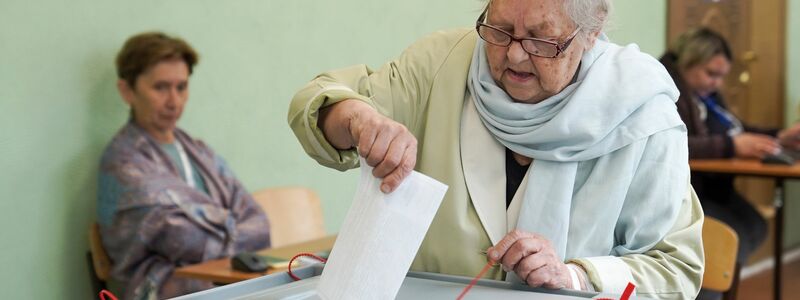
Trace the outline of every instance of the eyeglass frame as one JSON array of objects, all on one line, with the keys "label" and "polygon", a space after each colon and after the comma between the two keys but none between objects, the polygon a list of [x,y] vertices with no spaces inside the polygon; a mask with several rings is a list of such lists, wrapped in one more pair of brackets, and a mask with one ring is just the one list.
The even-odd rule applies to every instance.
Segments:
[{"label": "eyeglass frame", "polygon": [[[557,58],[562,52],[563,54],[577,35],[581,28],[579,26],[562,44],[551,40],[530,37],[524,38],[517,38],[512,34],[493,25],[482,22],[482,21],[487,15],[489,9],[488,5],[476,21],[475,29],[479,37],[488,43],[496,46],[505,47],[509,47],[514,42],[519,42],[521,47],[527,54],[539,57],[548,58]],[[523,43],[525,40],[536,42],[541,42],[552,45],[556,47],[556,53],[552,56],[546,56],[532,53],[526,49]],[[494,43],[489,41],[481,35],[480,28],[481,26],[485,26],[505,34],[509,37],[509,42],[505,45]]]}]

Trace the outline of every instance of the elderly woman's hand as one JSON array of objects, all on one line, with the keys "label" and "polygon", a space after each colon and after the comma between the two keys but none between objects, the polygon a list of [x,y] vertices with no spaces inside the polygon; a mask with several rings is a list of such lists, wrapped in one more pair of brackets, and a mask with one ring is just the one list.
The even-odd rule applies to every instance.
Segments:
[{"label": "elderly woman's hand", "polygon": [[507,272],[514,271],[518,277],[526,282],[530,287],[542,287],[553,289],[560,289],[570,286],[571,278],[567,265],[559,258],[549,240],[537,234],[515,230],[508,234],[496,245],[487,250],[487,254],[491,260],[500,263]]},{"label": "elderly woman's hand", "polygon": [[368,104],[358,100],[348,99],[335,104],[323,110],[320,117],[320,126],[325,133],[326,137],[333,146],[340,149],[349,149],[356,146],[360,155],[364,157],[369,165],[374,167],[373,175],[378,178],[382,178],[381,191],[388,193],[396,189],[415,167],[417,150],[417,140],[408,130],[405,126],[379,113]]}]

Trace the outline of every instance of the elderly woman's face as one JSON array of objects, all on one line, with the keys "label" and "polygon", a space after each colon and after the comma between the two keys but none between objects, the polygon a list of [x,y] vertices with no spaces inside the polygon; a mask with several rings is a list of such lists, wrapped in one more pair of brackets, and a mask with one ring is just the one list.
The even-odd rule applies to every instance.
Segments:
[{"label": "elderly woman's face", "polygon": [[126,102],[130,105],[134,115],[134,121],[160,142],[172,142],[172,132],[175,128],[177,122],[181,116],[184,106],[188,99],[188,82],[189,72],[188,67],[182,59],[172,59],[157,63],[138,76],[134,87],[130,87],[124,80],[119,83],[124,86],[119,89]]},{"label": "elderly woman's face", "polygon": [[[575,38],[565,52],[554,58],[546,58],[529,55],[518,42],[512,42],[507,48],[486,43],[487,57],[493,79],[516,101],[528,103],[536,103],[558,93],[568,85],[575,74],[584,50],[590,46],[579,37]],[[552,40],[562,44],[577,27],[564,10],[562,1],[554,0],[494,0],[491,4],[486,22],[513,34],[517,38],[531,37]]]}]

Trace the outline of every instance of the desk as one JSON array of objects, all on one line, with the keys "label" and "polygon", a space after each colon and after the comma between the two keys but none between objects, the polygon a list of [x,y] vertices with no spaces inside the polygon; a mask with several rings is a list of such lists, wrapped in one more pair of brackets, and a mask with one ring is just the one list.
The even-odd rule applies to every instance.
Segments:
[{"label": "desk", "polygon": [[784,183],[784,179],[800,179],[800,164],[795,164],[791,166],[768,164],[762,164],[759,160],[751,159],[698,159],[689,161],[691,171],[696,172],[717,173],[774,178],[776,181],[774,204],[776,210],[775,219],[775,229],[774,252],[775,267],[773,276],[774,294],[774,299],[781,299],[782,260],[783,252],[784,202],[785,204]]},{"label": "desk", "polygon": [[[262,276],[268,274],[285,271],[285,269],[271,270],[261,273],[249,273],[236,271],[232,269],[229,258],[224,259],[212,260],[198,264],[181,267],[176,269],[174,275],[178,277],[197,279],[227,284],[237,282]],[[261,255],[290,259],[296,254],[302,252],[315,252],[329,250],[333,247],[336,235],[331,235],[322,238],[296,244],[262,250],[257,253]]]}]

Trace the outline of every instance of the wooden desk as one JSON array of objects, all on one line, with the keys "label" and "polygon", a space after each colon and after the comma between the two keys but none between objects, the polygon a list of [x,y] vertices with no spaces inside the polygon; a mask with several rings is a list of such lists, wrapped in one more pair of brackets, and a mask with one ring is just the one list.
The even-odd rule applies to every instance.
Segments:
[{"label": "wooden desk", "polygon": [[[285,269],[271,270],[261,273],[246,273],[233,270],[230,263],[230,258],[207,261],[199,264],[181,267],[176,269],[174,275],[178,277],[205,280],[214,282],[227,284],[254,278],[273,273],[285,271]],[[296,244],[262,250],[257,253],[264,255],[290,259],[296,254],[302,252],[315,252],[329,250],[333,247],[336,235],[332,235],[321,238]]]},{"label": "wooden desk", "polygon": [[696,172],[717,173],[774,178],[776,182],[775,193],[773,204],[775,208],[775,226],[774,255],[775,265],[773,277],[774,293],[774,299],[781,299],[782,260],[783,252],[784,203],[785,204],[784,179],[800,179],[800,164],[795,163],[793,166],[770,164],[763,164],[759,160],[751,159],[699,159],[689,161],[691,171]]}]

